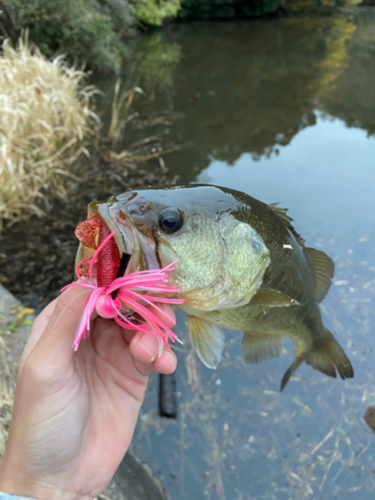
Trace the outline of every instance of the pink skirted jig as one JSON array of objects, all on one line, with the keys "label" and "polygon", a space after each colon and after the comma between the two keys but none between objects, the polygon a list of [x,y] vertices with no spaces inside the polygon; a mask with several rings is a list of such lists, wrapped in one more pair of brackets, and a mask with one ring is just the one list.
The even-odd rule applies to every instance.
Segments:
[{"label": "pink skirted jig", "polygon": [[[95,310],[100,317],[115,320],[117,324],[129,330],[140,331],[153,335],[159,336],[167,347],[169,347],[168,340],[181,342],[178,337],[153,311],[158,311],[160,317],[169,318],[156,303],[182,304],[184,299],[170,298],[170,294],[176,295],[180,291],[168,284],[168,273],[174,270],[175,261],[162,269],[150,270],[131,273],[125,276],[116,278],[107,286],[98,286],[93,277],[94,264],[103,248],[114,236],[116,231],[112,231],[102,242],[96,250],[90,261],[89,268],[89,283],[83,279],[80,272],[80,268],[88,259],[83,259],[77,264],[76,273],[78,280],[65,286],[61,291],[73,286],[79,286],[91,289],[86,302],[84,312],[75,337],[73,345],[74,350],[77,351],[81,340],[87,338],[90,333],[90,322],[92,315]],[[137,313],[137,318],[132,320],[132,313]]]}]

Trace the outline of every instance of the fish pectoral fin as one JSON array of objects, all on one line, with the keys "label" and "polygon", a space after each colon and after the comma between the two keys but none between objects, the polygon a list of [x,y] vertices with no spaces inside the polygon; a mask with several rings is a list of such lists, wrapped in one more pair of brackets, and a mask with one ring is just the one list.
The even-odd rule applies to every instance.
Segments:
[{"label": "fish pectoral fin", "polygon": [[281,382],[280,388],[280,392],[282,392],[292,376],[301,364],[305,359],[305,357],[295,357],[293,362],[289,368],[285,372]]},{"label": "fish pectoral fin", "polygon": [[271,307],[288,307],[292,306],[299,305],[299,302],[286,294],[277,290],[263,287],[261,287],[257,292],[251,299],[250,304]]},{"label": "fish pectoral fin", "polygon": [[215,369],[220,361],[221,359],[224,346],[224,335],[222,330],[216,326],[200,318],[188,315],[187,318],[188,329],[192,345],[203,363],[209,368]]},{"label": "fish pectoral fin", "polygon": [[280,355],[283,345],[282,335],[278,335],[263,333],[255,331],[244,331],[242,343],[243,356],[246,363],[257,363]]},{"label": "fish pectoral fin", "polygon": [[332,278],[334,273],[334,264],[331,258],[321,251],[306,246],[305,250],[310,257],[313,265],[315,277],[315,292],[316,298],[318,302],[322,301],[328,291],[330,287]]}]

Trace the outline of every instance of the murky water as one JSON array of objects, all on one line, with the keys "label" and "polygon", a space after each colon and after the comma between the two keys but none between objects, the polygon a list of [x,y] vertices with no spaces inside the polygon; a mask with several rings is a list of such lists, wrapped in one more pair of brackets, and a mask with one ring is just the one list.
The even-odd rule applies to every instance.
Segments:
[{"label": "murky water", "polygon": [[165,158],[167,164],[182,184],[197,181],[217,184],[241,190],[266,202],[278,202],[289,209],[297,228],[311,246],[323,249],[336,261],[336,271],[332,287],[321,307],[326,326],[333,331],[351,359],[355,370],[355,379],[345,381],[330,379],[306,365],[302,365],[282,395],[277,391],[282,375],[292,360],[292,345],[288,343],[281,357],[258,365],[245,365],[241,356],[241,335],[237,332],[228,332],[224,359],[216,371],[207,370],[192,351],[187,337],[184,316],[179,314],[178,329],[186,344],[178,351],[179,416],[177,421],[161,420],[157,414],[157,377],[153,379],[135,437],[136,452],[159,474],[172,499],[256,500],[351,499],[369,500],[375,497],[375,435],[362,419],[366,408],[375,404],[375,312],[375,134],[375,11],[359,9],[353,16],[305,19],[298,18],[244,23],[191,24],[173,27],[144,39],[135,49],[136,82],[147,92],[138,102],[140,110],[153,117],[167,110],[172,135],[187,147]]}]

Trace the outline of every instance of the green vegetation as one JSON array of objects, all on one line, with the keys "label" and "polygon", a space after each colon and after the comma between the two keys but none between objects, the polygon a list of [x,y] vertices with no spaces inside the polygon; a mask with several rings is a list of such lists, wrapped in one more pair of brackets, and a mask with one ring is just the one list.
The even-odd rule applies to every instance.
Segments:
[{"label": "green vegetation", "polygon": [[105,69],[119,72],[124,58],[128,55],[127,45],[129,36],[153,26],[161,26],[166,19],[177,18],[182,20],[195,19],[231,19],[257,17],[277,13],[283,6],[294,12],[319,10],[345,4],[357,3],[361,0],[34,0],[30,1],[20,0],[0,0],[0,36],[12,39],[15,43],[25,30],[29,30],[30,40],[37,45],[43,54],[50,57],[62,52],[72,60],[86,63],[95,70]]},{"label": "green vegetation", "polygon": [[119,66],[120,58],[125,52],[125,46],[120,38],[129,33],[134,20],[133,15],[134,9],[128,0],[56,0],[52,1],[36,0],[29,2],[22,0],[0,0],[0,8],[3,18],[0,26],[3,36],[12,38],[14,42],[19,37],[24,29],[28,29],[30,33],[30,38],[40,49],[45,55],[50,56],[58,52],[65,53],[94,67],[102,67],[115,68]]},{"label": "green vegetation", "polygon": [[135,11],[136,17],[140,22],[151,25],[161,25],[164,19],[168,17],[176,17],[181,5],[181,0],[161,0],[157,1],[153,0],[134,0]]},{"label": "green vegetation", "polygon": [[35,0],[29,3],[22,0],[0,0],[0,34],[5,38],[10,38],[15,42],[26,28],[29,32],[30,40],[37,45],[43,54],[50,57],[58,53],[65,53],[72,59],[87,63],[91,67],[95,69],[102,69],[119,70],[123,57],[127,55],[126,37],[134,33],[137,26],[146,25],[161,25],[165,17],[175,17],[180,7],[181,0],[46,0]]},{"label": "green vegetation", "polygon": [[33,321],[28,317],[34,313],[34,309],[18,305],[9,311],[11,318],[7,319],[4,327],[0,328],[0,336],[9,333],[13,333],[17,332],[20,327],[27,325],[31,325]]}]

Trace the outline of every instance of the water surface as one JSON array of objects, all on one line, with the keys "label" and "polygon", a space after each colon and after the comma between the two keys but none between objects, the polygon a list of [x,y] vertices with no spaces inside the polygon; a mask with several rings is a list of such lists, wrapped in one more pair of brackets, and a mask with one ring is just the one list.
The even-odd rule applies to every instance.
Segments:
[{"label": "water surface", "polygon": [[281,357],[258,365],[245,365],[241,355],[241,336],[239,332],[228,332],[224,358],[216,372],[205,368],[190,348],[183,314],[179,314],[178,332],[185,341],[184,347],[178,349],[179,416],[177,421],[160,420],[157,414],[157,377],[153,379],[135,437],[136,452],[159,474],[172,498],[230,500],[374,499],[375,485],[375,436],[363,419],[366,408],[375,404],[374,368],[375,326],[374,302],[375,294],[375,13],[371,10],[359,10],[350,16],[322,18],[295,18],[243,23],[201,23],[177,26],[144,39],[134,48],[137,82],[147,93],[138,103],[139,111],[152,117],[166,111],[171,121],[171,134],[187,147],[165,158],[172,177],[178,174],[180,183],[207,182],[241,190],[266,202],[278,202],[289,209],[297,229],[307,240],[308,245],[325,250],[336,262],[336,271],[332,287],[321,306],[324,322],[335,334],[354,365],[355,379],[345,381],[330,379],[304,364],[281,395],[278,390],[282,375],[292,360],[293,346],[288,341]]}]

